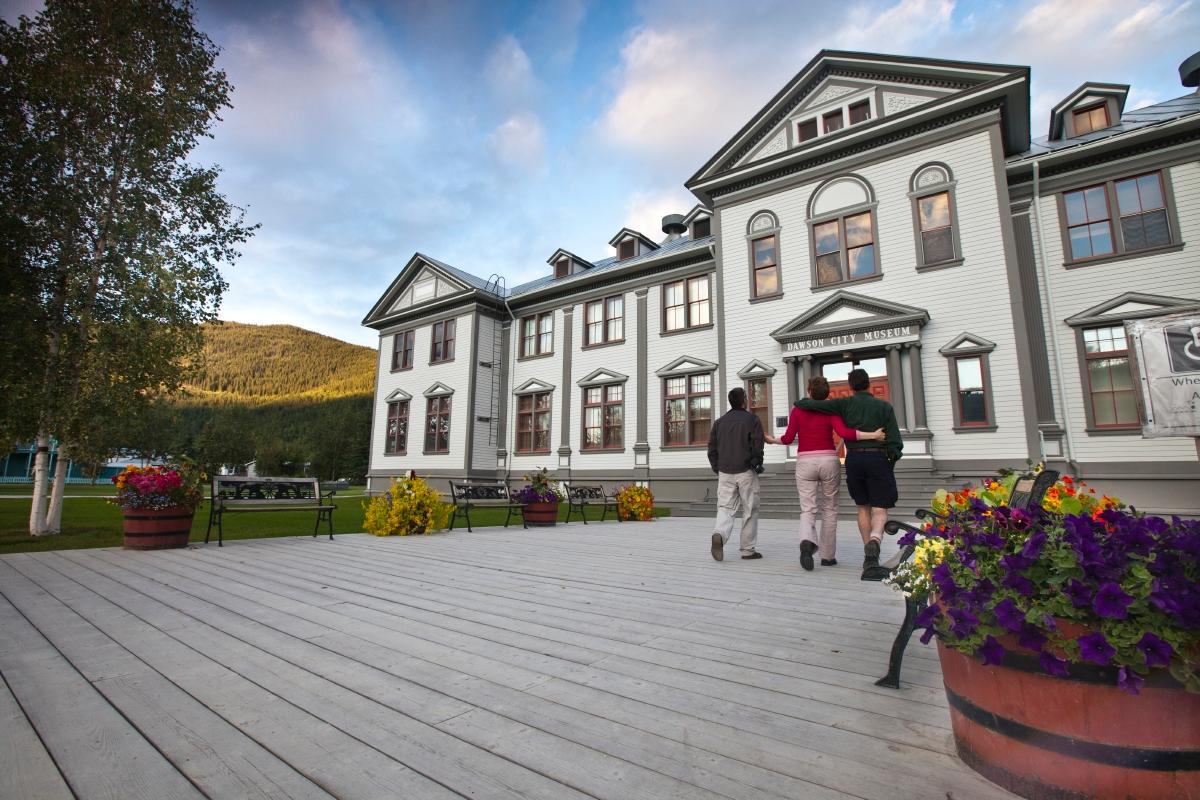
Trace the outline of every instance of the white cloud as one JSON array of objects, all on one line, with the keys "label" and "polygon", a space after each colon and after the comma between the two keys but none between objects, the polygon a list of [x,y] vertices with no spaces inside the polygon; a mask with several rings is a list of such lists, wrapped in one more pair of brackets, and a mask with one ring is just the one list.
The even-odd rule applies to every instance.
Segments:
[{"label": "white cloud", "polygon": [[485,79],[496,95],[503,100],[519,102],[527,102],[535,92],[537,84],[529,57],[513,35],[505,35],[492,50],[488,57],[485,67]]},{"label": "white cloud", "polygon": [[542,167],[545,151],[545,145],[543,127],[537,116],[527,111],[511,116],[488,135],[486,142],[499,162],[509,168],[521,170],[538,170]]},{"label": "white cloud", "polygon": [[623,225],[638,231],[657,241],[663,237],[661,229],[662,218],[669,214],[686,214],[696,203],[695,198],[680,187],[666,188],[635,192],[631,197],[625,212],[625,221]]},{"label": "white cloud", "polygon": [[888,53],[906,50],[919,42],[927,41],[944,33],[949,28],[955,5],[954,0],[900,0],[894,5],[881,9],[866,4],[851,7],[845,22],[832,38],[840,48],[876,50],[881,42],[886,42]]}]

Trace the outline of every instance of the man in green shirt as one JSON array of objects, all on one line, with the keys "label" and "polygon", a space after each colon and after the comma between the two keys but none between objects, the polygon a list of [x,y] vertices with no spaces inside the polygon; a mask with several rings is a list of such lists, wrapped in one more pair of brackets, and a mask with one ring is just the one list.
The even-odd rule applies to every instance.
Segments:
[{"label": "man in green shirt", "polygon": [[882,443],[870,440],[845,441],[847,454],[845,462],[847,488],[857,507],[858,526],[864,543],[864,569],[878,565],[880,545],[889,509],[896,504],[899,495],[892,465],[901,458],[903,444],[892,405],[869,392],[870,378],[864,369],[853,369],[848,376],[849,386],[855,392],[850,396],[817,401],[806,398],[796,402],[797,407],[819,412],[840,415],[847,426],[860,430],[885,429],[886,437]]}]

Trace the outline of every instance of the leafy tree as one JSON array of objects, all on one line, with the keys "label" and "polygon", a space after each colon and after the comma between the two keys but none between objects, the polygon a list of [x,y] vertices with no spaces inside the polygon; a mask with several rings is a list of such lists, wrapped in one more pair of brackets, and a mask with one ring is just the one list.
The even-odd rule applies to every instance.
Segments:
[{"label": "leafy tree", "polygon": [[208,474],[213,474],[219,471],[222,466],[240,467],[255,458],[255,443],[252,425],[244,412],[226,411],[211,416],[196,439],[195,456]]},{"label": "leafy tree", "polygon": [[187,157],[229,104],[230,84],[215,64],[218,48],[194,26],[190,0],[49,0],[34,20],[22,15],[15,27],[0,20],[0,244],[6,281],[0,287],[0,311],[20,314],[0,357],[4,385],[16,387],[0,405],[0,431],[48,446],[52,436],[62,443],[52,498],[46,498],[47,452],[37,455],[30,534],[57,533],[67,460],[74,448],[93,452],[115,445],[113,420],[156,393],[178,388],[186,361],[202,346],[201,322],[214,319],[225,285],[218,265],[233,262],[254,228],[244,224],[244,213],[217,191],[218,168],[190,164]]}]

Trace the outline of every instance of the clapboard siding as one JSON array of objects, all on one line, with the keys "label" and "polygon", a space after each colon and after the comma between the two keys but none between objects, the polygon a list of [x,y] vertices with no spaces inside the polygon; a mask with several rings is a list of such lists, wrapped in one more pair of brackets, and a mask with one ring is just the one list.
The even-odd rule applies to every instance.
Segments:
[{"label": "clapboard siding", "polygon": [[[511,360],[510,381],[507,387],[509,408],[506,440],[511,461],[511,472],[517,477],[543,466],[553,469],[557,464],[557,451],[560,441],[562,420],[561,411],[562,391],[570,392],[572,387],[562,385],[564,334],[565,316],[562,309],[555,309],[554,313],[554,347],[550,356],[518,360],[520,344],[520,316],[513,324],[509,352]],[[525,455],[516,455],[516,397],[511,393],[530,380],[535,380],[555,387],[551,401],[550,454]]]},{"label": "clapboard siding", "polygon": [[[645,379],[637,374],[636,365],[638,308],[634,291],[622,292],[624,312],[624,341],[618,344],[588,348],[584,347],[584,331],[586,324],[586,303],[576,304],[573,316],[571,386],[562,388],[571,392],[570,417],[566,422],[570,429],[568,444],[573,453],[571,463],[572,470],[633,470],[633,445],[636,439],[637,425],[636,397],[638,382]],[[628,376],[624,386],[624,452],[587,452],[581,450],[582,410],[583,391],[576,383],[601,367]]]}]

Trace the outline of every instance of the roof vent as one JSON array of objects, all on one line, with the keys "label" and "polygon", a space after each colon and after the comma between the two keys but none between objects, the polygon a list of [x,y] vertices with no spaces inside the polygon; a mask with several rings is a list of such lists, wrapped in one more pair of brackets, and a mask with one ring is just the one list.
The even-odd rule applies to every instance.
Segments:
[{"label": "roof vent", "polygon": [[1200,86],[1200,52],[1197,52],[1182,62],[1179,68],[1180,78],[1183,86],[1188,87],[1196,87]]},{"label": "roof vent", "polygon": [[677,214],[671,214],[663,217],[662,222],[662,230],[667,236],[667,241],[673,241],[679,239],[683,233],[687,231],[687,227],[684,221],[683,215]]}]

